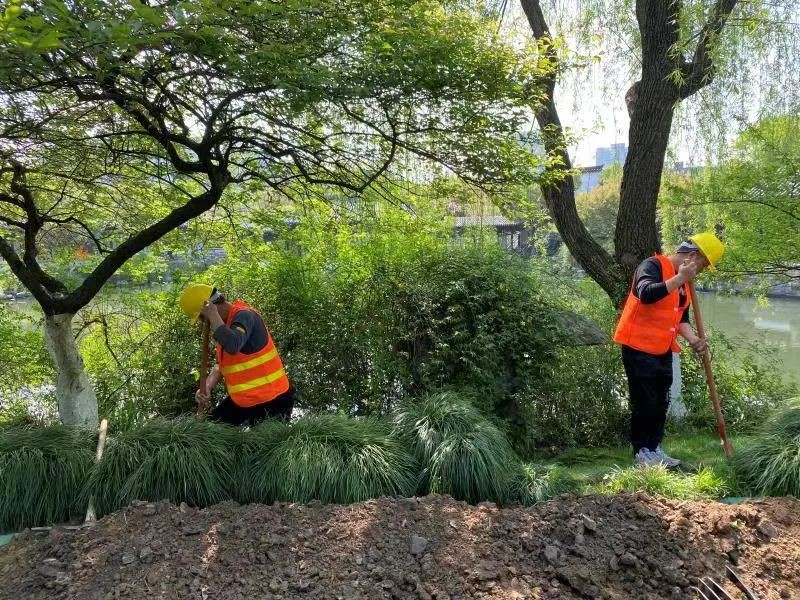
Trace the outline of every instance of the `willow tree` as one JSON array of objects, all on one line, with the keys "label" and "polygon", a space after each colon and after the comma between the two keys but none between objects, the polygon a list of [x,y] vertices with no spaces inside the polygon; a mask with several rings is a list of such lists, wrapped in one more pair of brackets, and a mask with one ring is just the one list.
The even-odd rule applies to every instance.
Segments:
[{"label": "willow tree", "polygon": [[[517,132],[540,96],[541,69],[529,53],[502,43],[482,17],[459,2],[396,0],[301,0],[294,2],[210,0],[191,2],[18,0],[5,6],[0,28],[0,256],[44,310],[47,342],[58,369],[57,390],[60,418],[66,423],[91,423],[97,420],[97,403],[73,338],[72,319],[126,262],[148,246],[212,208],[233,192],[288,194],[307,186],[332,186],[355,195],[386,177],[399,157],[422,156],[469,180],[489,187],[536,172],[536,161],[518,141]],[[53,266],[55,255],[76,239],[83,241],[79,276],[60,277]]]},{"label": "willow tree", "polygon": [[723,223],[729,247],[721,276],[735,282],[746,278],[751,286],[757,281],[764,292],[779,284],[800,284],[800,152],[797,141],[800,137],[800,115],[788,115],[765,120],[745,130],[733,144],[732,153],[719,163],[693,175],[666,185],[665,201],[660,210],[662,229],[665,240],[674,243],[684,238],[691,229],[709,229]]},{"label": "willow tree", "polygon": [[[573,256],[614,301],[620,302],[625,296],[632,272],[643,258],[661,250],[657,218],[657,202],[666,157],[677,109],[724,75],[752,73],[751,66],[766,66],[773,70],[773,82],[789,93],[773,69],[787,60],[786,48],[778,43],[778,32],[793,21],[793,2],[721,0],[604,0],[562,3],[545,0],[520,0],[520,4],[541,52],[555,68],[548,77],[547,97],[535,114],[548,155],[550,175],[542,189],[544,200],[559,232]],[[561,121],[555,96],[559,75],[566,72],[562,39],[550,29],[548,18],[576,23],[586,31],[601,26],[607,37],[616,36],[623,41],[615,49],[624,56],[605,58],[618,68],[622,63],[636,66],[624,99],[630,119],[628,153],[623,167],[613,252],[609,252],[593,238],[581,220],[576,207],[567,127]],[[699,129],[701,119],[714,116],[711,102],[694,109],[695,120],[686,125]],[[725,90],[741,100],[736,90]]]}]

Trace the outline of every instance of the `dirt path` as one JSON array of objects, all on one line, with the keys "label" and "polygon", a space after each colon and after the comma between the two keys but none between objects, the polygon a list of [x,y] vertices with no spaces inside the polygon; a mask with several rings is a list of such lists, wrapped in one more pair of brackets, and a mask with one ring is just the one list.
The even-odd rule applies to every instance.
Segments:
[{"label": "dirt path", "polygon": [[0,550],[0,598],[26,599],[187,598],[193,599],[354,598],[691,598],[687,587],[699,576],[712,575],[722,580],[726,562],[736,563],[743,578],[763,598],[800,598],[800,502],[786,498],[735,506],[707,503],[663,501],[640,495],[565,497],[531,509],[498,509],[492,505],[470,506],[442,496],[396,500],[384,499],[351,506],[249,505],[227,503],[200,510],[163,503],[139,503],[103,519],[93,528],[75,532],[56,529],[42,537],[27,532]]}]

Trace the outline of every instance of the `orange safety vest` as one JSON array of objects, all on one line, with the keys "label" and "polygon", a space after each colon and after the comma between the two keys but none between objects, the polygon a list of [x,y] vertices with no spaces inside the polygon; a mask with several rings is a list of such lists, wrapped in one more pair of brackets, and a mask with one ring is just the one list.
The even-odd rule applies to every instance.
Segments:
[{"label": "orange safety vest", "polygon": [[[217,344],[217,358],[220,371],[224,378],[228,393],[235,404],[241,407],[249,407],[272,401],[278,396],[289,390],[290,384],[271,335],[267,329],[267,343],[264,348],[254,353],[248,354],[241,353],[229,354],[222,349],[221,345]],[[233,304],[225,326],[230,327],[236,314],[241,310],[251,310],[261,319],[260,315],[245,302],[237,300]]]},{"label": "orange safety vest", "polygon": [[[613,338],[615,342],[649,354],[661,355],[670,350],[680,353],[681,349],[677,341],[677,331],[683,312],[691,301],[688,285],[684,285],[687,302],[686,306],[681,306],[679,290],[675,289],[664,298],[654,303],[644,304],[633,294],[633,286],[625,304]],[[675,268],[667,256],[655,255],[660,263],[664,282],[676,275]]]}]

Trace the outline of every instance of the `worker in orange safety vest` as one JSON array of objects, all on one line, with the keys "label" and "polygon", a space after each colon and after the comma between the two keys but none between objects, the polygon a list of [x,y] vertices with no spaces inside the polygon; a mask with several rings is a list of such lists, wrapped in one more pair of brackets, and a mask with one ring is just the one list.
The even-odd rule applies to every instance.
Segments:
[{"label": "worker in orange safety vest", "polygon": [[288,419],[291,415],[295,400],[295,391],[288,378],[273,339],[259,313],[241,299],[231,303],[215,288],[202,284],[192,284],[185,289],[180,298],[180,305],[185,314],[194,322],[201,320],[207,321],[216,344],[217,363],[207,377],[206,390],[197,390],[196,401],[202,405],[208,405],[214,387],[224,378],[228,394],[226,398],[212,410],[209,418],[234,425],[253,425],[267,418]]},{"label": "worker in orange safety vest", "polygon": [[669,394],[673,377],[673,352],[680,352],[677,335],[684,338],[696,352],[705,352],[707,345],[705,339],[698,336],[689,322],[689,307],[691,300],[688,285],[706,268],[713,269],[724,253],[724,246],[713,233],[698,233],[682,243],[672,255],[655,255],[642,262],[634,274],[632,285],[614,335],[614,341],[622,345],[622,357],[629,387],[631,418],[630,440],[633,447],[634,463],[644,465],[662,465],[675,469],[681,462],[667,455],[661,448],[669,403]]}]

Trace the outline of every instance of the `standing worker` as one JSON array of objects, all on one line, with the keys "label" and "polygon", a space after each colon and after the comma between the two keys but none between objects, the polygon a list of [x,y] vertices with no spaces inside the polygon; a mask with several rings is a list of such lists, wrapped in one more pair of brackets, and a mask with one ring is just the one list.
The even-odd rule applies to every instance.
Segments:
[{"label": "standing worker", "polygon": [[689,307],[691,300],[688,285],[707,267],[714,268],[724,253],[724,244],[712,233],[698,233],[679,245],[675,253],[668,256],[657,255],[642,262],[634,274],[632,286],[614,335],[614,341],[622,345],[622,359],[629,385],[631,416],[631,439],[635,464],[648,465],[662,464],[670,468],[678,467],[680,461],[668,456],[661,448],[669,402],[669,391],[673,380],[672,353],[681,351],[676,336],[681,335],[697,353],[705,352],[707,345],[705,340],[696,334],[689,321]]},{"label": "standing worker", "polygon": [[197,391],[196,400],[200,406],[208,404],[213,390],[221,378],[225,379],[228,396],[211,411],[211,419],[237,426],[244,424],[253,425],[267,418],[290,419],[295,399],[294,388],[290,383],[274,342],[261,316],[241,299],[230,304],[217,289],[203,284],[192,284],[185,289],[180,298],[180,305],[184,313],[195,323],[199,319],[209,323],[212,334],[216,342],[217,363],[208,375],[206,389]]}]

